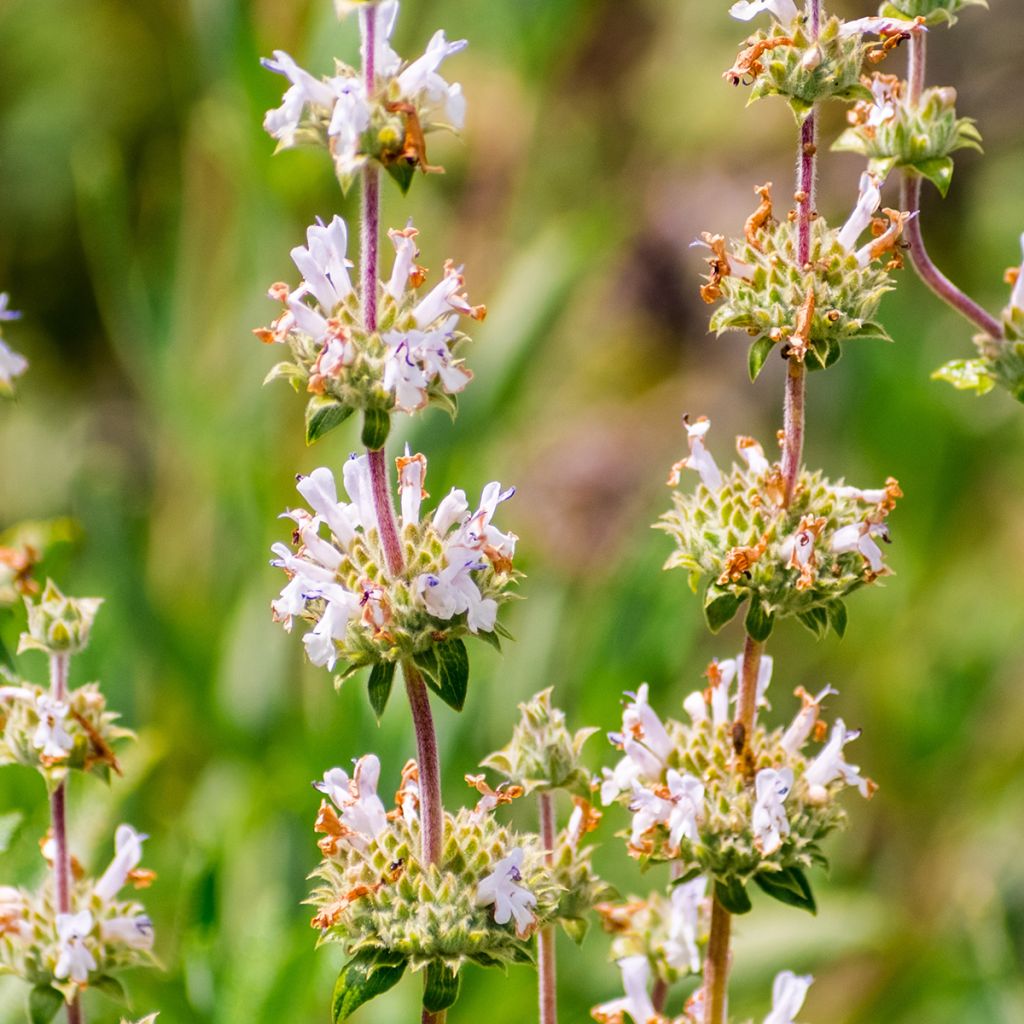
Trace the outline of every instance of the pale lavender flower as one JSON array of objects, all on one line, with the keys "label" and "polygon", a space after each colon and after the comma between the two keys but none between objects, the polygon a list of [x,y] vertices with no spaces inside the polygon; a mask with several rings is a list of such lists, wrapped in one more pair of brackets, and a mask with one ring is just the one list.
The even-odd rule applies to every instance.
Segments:
[{"label": "pale lavender flower", "polygon": [[353,291],[348,271],[351,264],[346,257],[347,245],[347,230],[345,222],[336,214],[329,224],[325,224],[318,218],[316,223],[307,228],[307,245],[294,247],[290,256],[303,277],[303,286],[316,299],[324,313],[329,316]]},{"label": "pale lavender flower", "polygon": [[793,782],[793,771],[787,767],[780,770],[763,769],[757,773],[755,780],[756,803],[753,811],[752,824],[756,846],[762,854],[767,856],[779,849],[785,836],[789,836],[790,828],[783,802],[791,790]]},{"label": "pale lavender flower", "polygon": [[780,23],[788,25],[798,17],[798,10],[793,0],[738,0],[729,10],[729,15],[738,20],[749,21],[766,11],[772,14]]},{"label": "pale lavender flower", "polygon": [[[1024,311],[1024,262],[1018,270],[1009,302],[1010,308]],[[1023,251],[1024,249],[1024,234],[1021,235],[1021,245]]]},{"label": "pale lavender flower", "polygon": [[831,539],[830,546],[833,553],[837,554],[857,552],[864,558],[873,573],[880,574],[885,570],[882,552],[873,537],[877,536],[885,540],[889,540],[889,532],[885,523],[866,521],[859,524],[851,524],[836,530]]},{"label": "pale lavender flower", "polygon": [[858,200],[852,213],[838,235],[837,241],[848,253],[852,253],[861,234],[868,228],[881,201],[880,183],[874,175],[864,171],[860,179]]},{"label": "pale lavender flower", "polygon": [[871,797],[875,787],[873,782],[860,774],[860,767],[846,763],[843,754],[843,747],[860,736],[860,730],[847,730],[842,719],[836,719],[828,743],[806,770],[804,778],[809,788],[811,799],[819,802],[827,798],[827,787],[833,782],[841,779],[844,784],[856,787],[864,798]]},{"label": "pale lavender flower", "polygon": [[706,895],[707,878],[699,877],[688,882],[674,886],[671,895],[671,913],[669,921],[668,938],[664,949],[666,962],[677,971],[700,972],[701,963],[697,943],[700,909]]},{"label": "pale lavender flower", "polygon": [[90,972],[97,969],[97,962],[84,941],[94,927],[93,916],[87,909],[74,914],[59,913],[56,918],[58,937],[59,953],[53,976],[60,980],[68,979],[78,984],[84,984],[88,982]]},{"label": "pale lavender flower", "polygon": [[704,485],[711,491],[719,491],[722,486],[722,477],[717,465],[706,446],[705,437],[711,425],[707,417],[700,417],[693,425],[684,419],[684,424],[687,432],[690,454],[673,465],[668,481],[671,486],[678,485],[680,478],[680,472],[684,467],[697,471]]},{"label": "pale lavender flower", "polygon": [[801,687],[796,691],[802,702],[802,708],[796,715],[782,738],[781,745],[790,755],[798,753],[810,737],[819,718],[821,703],[826,697],[839,693],[831,685],[827,686],[813,697]]},{"label": "pale lavender flower", "polygon": [[333,108],[335,96],[332,87],[303,69],[284,51],[276,50],[272,59],[264,58],[261,62],[267,69],[286,77],[291,84],[285,93],[280,107],[267,112],[262,126],[277,141],[282,149],[295,145],[297,131],[308,107],[316,108],[325,117]]},{"label": "pale lavender flower", "polygon": [[33,747],[41,752],[42,757],[55,760],[66,758],[73,746],[73,741],[63,724],[69,713],[68,705],[60,701],[55,701],[46,694],[40,694],[36,699],[36,711],[39,718],[39,723],[33,735]]},{"label": "pale lavender flower", "polygon": [[791,971],[785,970],[776,975],[773,984],[773,996],[772,1009],[762,1024],[795,1024],[795,1017],[802,1007],[808,990],[814,979],[811,975],[799,976]]},{"label": "pale lavender flower", "polygon": [[514,918],[517,937],[523,938],[527,936],[536,920],[532,909],[537,901],[533,893],[523,885],[521,872],[524,856],[524,849],[517,847],[497,863],[493,872],[482,880],[477,887],[475,901],[478,906],[493,905],[494,922],[502,926]]},{"label": "pale lavender flower", "polygon": [[594,1007],[591,1011],[592,1017],[601,1024],[621,1024],[625,1014],[636,1024],[647,1024],[663,1019],[654,1008],[649,992],[651,970],[649,960],[644,954],[622,958],[617,962],[621,972],[625,996]]},{"label": "pale lavender flower", "polygon": [[117,917],[101,921],[99,926],[100,938],[105,942],[121,944],[133,949],[148,950],[152,948],[154,941],[154,931],[152,920],[145,914]]},{"label": "pale lavender flower", "polygon": [[364,850],[387,828],[387,816],[384,806],[377,793],[380,774],[380,762],[376,755],[367,754],[357,760],[352,778],[338,766],[324,773],[323,781],[314,783],[315,788],[329,797],[340,813],[340,820],[347,830],[344,838],[358,849]]},{"label": "pale lavender flower", "polygon": [[110,865],[94,886],[94,894],[103,902],[110,902],[124,886],[130,874],[139,864],[142,858],[142,845],[147,836],[138,832],[128,824],[122,824],[117,829],[115,835],[115,855]]}]

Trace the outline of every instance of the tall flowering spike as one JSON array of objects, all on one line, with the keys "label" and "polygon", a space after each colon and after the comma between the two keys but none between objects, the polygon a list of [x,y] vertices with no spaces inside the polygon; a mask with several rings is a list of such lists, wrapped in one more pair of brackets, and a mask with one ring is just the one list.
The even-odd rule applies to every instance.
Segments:
[{"label": "tall flowering spike", "polygon": [[[8,347],[2,337],[2,329],[0,329],[0,395],[10,395],[13,391],[13,382],[15,378],[23,374],[28,368],[28,362],[25,357]],[[0,326],[5,322],[18,320],[22,314],[9,308],[9,295],[5,292],[0,294]]]}]

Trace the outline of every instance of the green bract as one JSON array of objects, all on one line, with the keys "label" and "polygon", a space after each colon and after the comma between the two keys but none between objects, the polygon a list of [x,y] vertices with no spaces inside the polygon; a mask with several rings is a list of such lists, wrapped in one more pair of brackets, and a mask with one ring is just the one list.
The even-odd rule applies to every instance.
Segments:
[{"label": "green bract", "polygon": [[949,87],[935,87],[924,90],[919,103],[913,106],[904,98],[905,84],[893,76],[876,75],[866,81],[875,97],[875,102],[858,102],[850,113],[851,125],[832,146],[834,150],[855,152],[869,158],[869,171],[882,180],[896,167],[912,168],[936,185],[943,197],[947,193],[953,173],[952,153],[963,148],[980,149],[981,136],[971,118],[957,118],[955,109],[956,91]]},{"label": "green bract", "polygon": [[1024,403],[1024,310],[1010,307],[1003,311],[1002,321],[1005,339],[997,342],[986,334],[975,335],[974,342],[980,354],[977,358],[947,362],[932,374],[932,378],[946,381],[959,390],[969,390],[983,396],[998,385],[1018,401]]},{"label": "green bract", "polygon": [[864,55],[871,47],[859,33],[841,35],[842,20],[831,16],[822,27],[817,42],[812,42],[806,27],[799,20],[787,29],[776,22],[769,31],[759,31],[746,40],[734,65],[723,75],[728,82],[751,85],[750,103],[765,96],[778,95],[787,100],[798,121],[802,123],[816,103],[830,99],[851,100],[865,97],[866,93],[860,79]]},{"label": "green bract", "polygon": [[25,599],[28,616],[28,632],[21,635],[18,651],[39,650],[49,654],[76,654],[85,648],[97,612],[103,600],[99,598],[71,598],[64,596],[52,580],[48,580],[42,595],[37,602]]},{"label": "green bract", "polygon": [[965,8],[972,6],[988,7],[987,0],[886,0],[881,7],[880,12],[881,16],[911,19],[924,16],[927,24],[934,25],[945,23],[951,25],[955,23],[957,14]]}]

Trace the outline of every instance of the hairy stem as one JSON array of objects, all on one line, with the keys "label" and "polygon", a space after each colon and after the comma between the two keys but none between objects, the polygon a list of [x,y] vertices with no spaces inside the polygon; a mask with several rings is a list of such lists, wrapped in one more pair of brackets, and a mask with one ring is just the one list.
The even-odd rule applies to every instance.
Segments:
[{"label": "hairy stem", "polygon": [[[904,237],[908,245],[911,262],[921,279],[937,297],[949,305],[991,338],[1003,339],[1003,329],[999,321],[945,276],[933,262],[926,249],[920,224],[920,204],[922,180],[919,174],[911,168],[906,168],[902,174],[900,207],[911,214],[904,227]],[[926,35],[921,32],[913,32],[909,41],[908,100],[913,106],[919,102],[924,87],[926,64]]]},{"label": "hairy stem", "polygon": [[[71,897],[71,877],[70,856],[67,838],[66,782],[62,782],[50,796],[51,826],[54,847],[53,870],[55,901],[55,909],[58,914],[72,914]],[[62,702],[66,700],[69,665],[69,655],[65,653],[55,653],[50,656],[50,695],[53,700]],[[78,995],[67,1007],[68,1024],[82,1024],[83,1016]]]},{"label": "hairy stem", "polygon": [[731,915],[721,905],[716,898],[713,898],[709,939],[704,966],[704,1017],[703,1024],[725,1024],[727,1003],[727,982],[730,963],[730,947]]},{"label": "hairy stem", "polygon": [[[540,1024],[555,1024],[557,1016],[555,927],[549,925],[540,932],[538,944],[539,1000]],[[543,791],[538,794],[540,818],[541,839],[545,854],[545,862],[551,867],[554,863],[554,852],[556,840],[556,828],[553,795],[549,792]]]},{"label": "hairy stem", "polygon": [[[361,290],[364,326],[369,333],[377,330],[377,287],[379,263],[380,182],[378,164],[368,159],[362,171],[361,222]],[[368,96],[375,92],[375,67],[377,12],[377,4],[368,4],[361,12],[361,52],[363,76]]]},{"label": "hairy stem", "polygon": [[753,766],[752,758],[746,756],[750,749],[750,743],[756,721],[758,677],[764,645],[748,635],[745,640],[737,706],[737,717],[734,723],[733,732],[737,755],[741,764]]}]

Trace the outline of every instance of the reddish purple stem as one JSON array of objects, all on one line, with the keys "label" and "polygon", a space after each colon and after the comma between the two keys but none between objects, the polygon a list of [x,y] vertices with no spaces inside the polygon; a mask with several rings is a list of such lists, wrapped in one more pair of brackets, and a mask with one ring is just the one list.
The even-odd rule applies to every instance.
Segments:
[{"label": "reddish purple stem", "polygon": [[[549,925],[540,931],[538,947],[539,996],[540,1024],[556,1024],[557,1017],[556,961],[555,932],[554,927]],[[551,793],[542,791],[538,796],[540,816],[541,839],[545,854],[545,861],[551,867],[554,863],[554,852],[556,841],[556,828],[553,797]]]}]

